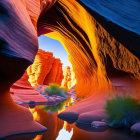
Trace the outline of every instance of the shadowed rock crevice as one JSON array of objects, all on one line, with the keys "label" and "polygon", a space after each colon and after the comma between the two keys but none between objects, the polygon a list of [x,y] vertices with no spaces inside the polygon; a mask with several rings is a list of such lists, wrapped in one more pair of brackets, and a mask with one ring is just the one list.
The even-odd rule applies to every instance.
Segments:
[{"label": "shadowed rock crevice", "polygon": [[7,22],[9,18],[9,14],[7,10],[4,5],[0,3],[0,22]]},{"label": "shadowed rock crevice", "polygon": [[140,59],[140,51],[139,47],[140,41],[140,35],[139,35],[134,32],[127,30],[116,24],[110,21],[106,18],[102,16],[98,13],[91,9],[81,2],[83,0],[78,0],[79,3],[94,17],[105,30],[118,41],[124,45],[128,49],[136,56]]}]

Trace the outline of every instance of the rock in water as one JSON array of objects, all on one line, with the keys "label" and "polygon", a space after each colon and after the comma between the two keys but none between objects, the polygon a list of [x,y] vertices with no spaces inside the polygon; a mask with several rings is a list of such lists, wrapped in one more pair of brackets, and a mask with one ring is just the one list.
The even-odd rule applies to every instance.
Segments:
[{"label": "rock in water", "polygon": [[103,128],[106,128],[107,127],[107,123],[106,122],[98,121],[93,121],[91,124],[92,127],[97,128],[101,128],[99,127]]},{"label": "rock in water", "polygon": [[104,119],[106,119],[106,115],[104,110],[102,109],[98,109],[100,110],[95,110],[83,113],[80,114],[78,119],[77,122],[77,123],[82,124],[89,124],[95,121],[100,121]]},{"label": "rock in water", "polygon": [[131,131],[135,133],[139,133],[140,135],[140,122],[136,123],[135,124],[131,126]]}]

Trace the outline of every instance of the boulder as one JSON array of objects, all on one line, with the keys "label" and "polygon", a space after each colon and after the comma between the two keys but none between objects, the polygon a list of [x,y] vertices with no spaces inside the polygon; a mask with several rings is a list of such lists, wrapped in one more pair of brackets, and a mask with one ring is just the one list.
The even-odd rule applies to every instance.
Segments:
[{"label": "boulder", "polygon": [[99,110],[90,111],[90,112],[81,113],[78,118],[77,123],[82,124],[89,124],[95,121],[100,121],[104,119],[106,119],[106,114],[104,110],[103,109],[99,109]]},{"label": "boulder", "polygon": [[131,126],[131,131],[135,133],[139,133],[140,135],[140,122],[136,123],[135,124]]},{"label": "boulder", "polygon": [[93,121],[91,124],[92,127],[95,128],[106,128],[108,126],[106,122],[98,121]]}]

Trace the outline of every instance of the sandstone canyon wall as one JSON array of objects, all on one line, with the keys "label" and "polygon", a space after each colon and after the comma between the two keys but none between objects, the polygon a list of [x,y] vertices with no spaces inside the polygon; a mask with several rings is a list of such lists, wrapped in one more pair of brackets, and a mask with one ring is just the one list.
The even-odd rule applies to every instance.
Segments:
[{"label": "sandstone canyon wall", "polygon": [[60,41],[64,46],[70,56],[70,58],[77,81],[76,87],[77,91],[77,94],[84,96],[94,95],[93,91],[102,89],[104,90],[112,87],[111,79],[117,76],[121,77],[123,79],[133,79],[138,83],[140,80],[140,48],[139,50],[140,42],[140,23],[139,19],[140,7],[140,2],[137,0],[132,1],[128,0],[115,1],[109,0],[56,0],[31,0],[0,0],[0,58],[0,105],[0,139],[8,135],[30,132],[41,132],[46,131],[46,128],[35,122],[28,110],[15,104],[10,96],[10,88],[25,72],[28,66],[32,64],[38,49],[38,35],[45,34]]},{"label": "sandstone canyon wall", "polygon": [[56,83],[60,85],[61,85],[61,82],[63,78],[63,75],[62,64],[60,60],[61,59],[56,59],[53,55],[53,53],[44,51],[40,49],[39,49],[35,58],[34,63],[30,66],[29,67],[27,70],[27,72],[29,76],[29,82],[30,82],[32,86],[40,84],[43,85],[49,85],[49,83]]},{"label": "sandstone canyon wall", "polygon": [[15,102],[19,104],[22,104],[26,102],[29,103],[30,101],[39,102],[46,102],[47,100],[44,96],[39,93],[41,92],[35,91],[35,90],[31,85],[28,80],[29,78],[29,77],[26,70],[24,74],[16,83],[14,83],[10,89],[11,95],[14,101]]},{"label": "sandstone canyon wall", "polygon": [[73,69],[68,66],[64,67],[63,75],[64,77],[61,84],[62,87],[65,87],[69,89],[74,86],[76,85],[75,72],[74,74]]},{"label": "sandstone canyon wall", "polygon": [[[41,16],[38,22],[38,27],[51,30],[52,32],[45,34],[48,36],[58,40],[61,42],[69,54],[69,59],[72,64],[74,73],[75,73],[77,82],[76,86],[77,94],[81,96],[86,96],[93,95],[93,92],[99,90],[107,90],[111,88],[114,83],[112,79],[120,78],[120,84],[122,79],[130,82],[133,78],[138,83],[140,79],[140,66],[138,44],[140,44],[139,40],[140,38],[138,33],[129,31],[130,30],[123,29],[123,24],[121,27],[116,24],[116,22],[108,22],[109,19],[100,14],[100,12],[97,12],[90,8],[89,8],[82,3],[74,0],[58,0],[52,8]],[[98,1],[93,1],[98,4]],[[125,7],[128,5],[122,5]],[[136,24],[140,24],[137,21]],[[109,4],[106,2],[107,6]],[[117,34],[118,38],[115,34]]]},{"label": "sandstone canyon wall", "polygon": [[[34,121],[32,115],[28,109],[21,106],[15,104],[12,99],[10,95],[10,88],[13,84],[15,82],[22,77],[28,66],[33,63],[36,54],[38,49],[37,23],[39,17],[41,13],[44,9],[41,4],[42,1],[38,0],[1,0],[0,3],[0,65],[0,115],[0,139],[16,134],[36,132],[45,132],[47,129],[40,124]],[[49,9],[55,1],[53,0],[46,0],[46,9]],[[19,92],[21,95],[23,94]]]}]

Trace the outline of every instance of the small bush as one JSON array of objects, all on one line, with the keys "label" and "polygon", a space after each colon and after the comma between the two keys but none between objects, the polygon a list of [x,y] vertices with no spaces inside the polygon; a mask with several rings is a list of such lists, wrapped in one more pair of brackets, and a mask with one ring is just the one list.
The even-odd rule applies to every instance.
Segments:
[{"label": "small bush", "polygon": [[125,94],[121,96],[120,95],[116,95],[115,98],[110,99],[106,101],[106,105],[105,108],[107,115],[110,128],[111,127],[117,128],[120,127],[129,127],[135,123],[139,121],[140,121],[140,105],[138,100],[129,96]]},{"label": "small bush", "polygon": [[49,96],[54,95],[63,96],[61,97],[66,97],[65,92],[66,94],[66,90],[63,90],[63,87],[62,89],[59,85],[55,84],[51,84],[53,83],[49,84],[49,88],[47,88],[45,89],[45,93],[49,95]]}]

